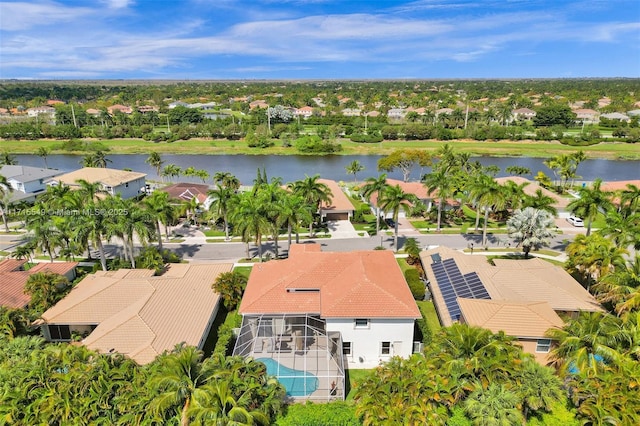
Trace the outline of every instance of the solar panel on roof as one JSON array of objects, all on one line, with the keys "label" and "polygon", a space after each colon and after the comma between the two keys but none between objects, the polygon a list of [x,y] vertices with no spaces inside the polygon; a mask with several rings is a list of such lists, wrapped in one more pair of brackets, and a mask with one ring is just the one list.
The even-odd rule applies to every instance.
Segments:
[{"label": "solar panel on roof", "polygon": [[461,314],[461,310],[457,300],[460,296],[462,298],[481,299],[491,299],[484,285],[477,274],[473,272],[464,275],[462,274],[453,258],[442,260],[438,254],[431,255],[434,262],[431,266],[435,276],[447,309],[452,320],[455,321],[459,320]]}]

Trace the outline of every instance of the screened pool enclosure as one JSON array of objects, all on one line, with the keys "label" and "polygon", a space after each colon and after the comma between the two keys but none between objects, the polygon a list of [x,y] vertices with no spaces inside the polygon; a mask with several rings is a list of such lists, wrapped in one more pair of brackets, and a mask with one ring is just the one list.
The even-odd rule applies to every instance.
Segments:
[{"label": "screened pool enclosure", "polygon": [[287,395],[295,400],[329,401],[338,399],[342,400],[345,396],[345,362],[342,350],[342,340],[339,332],[327,332],[325,321],[313,315],[282,315],[245,315],[236,343],[233,354],[253,358],[265,363],[269,374],[277,377],[287,390]]}]

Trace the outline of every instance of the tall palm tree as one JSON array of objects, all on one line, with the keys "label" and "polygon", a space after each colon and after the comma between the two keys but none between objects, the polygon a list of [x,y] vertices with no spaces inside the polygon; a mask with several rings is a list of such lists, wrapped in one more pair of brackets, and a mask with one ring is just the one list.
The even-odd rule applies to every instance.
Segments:
[{"label": "tall palm tree", "polygon": [[601,189],[602,179],[597,178],[590,187],[579,188],[578,195],[580,198],[573,200],[567,207],[572,213],[581,217],[587,221],[587,229],[586,236],[590,235],[592,224],[600,211],[605,212],[609,211],[612,207],[612,204],[610,196],[611,194]]},{"label": "tall palm tree", "polygon": [[6,201],[13,189],[9,184],[5,176],[0,175],[0,212],[6,232],[10,231],[8,226],[7,213],[7,208],[8,202]]},{"label": "tall palm tree", "polygon": [[213,212],[216,218],[221,218],[223,219],[225,235],[225,240],[230,240],[229,231],[229,215],[237,198],[235,191],[232,187],[222,186],[219,182],[215,189],[208,191],[207,195],[212,199],[209,210]]},{"label": "tall palm tree", "polygon": [[588,236],[584,235],[579,235],[567,246],[566,251],[568,258],[565,267],[571,274],[576,273],[582,277],[583,284],[588,288],[611,271],[623,267],[624,263],[624,256],[629,253],[624,247],[620,247],[610,240],[597,233]]},{"label": "tall palm tree", "polygon": [[231,188],[235,193],[240,187],[240,182],[238,178],[229,172],[216,172],[213,176],[213,182],[222,186],[226,188]]},{"label": "tall palm tree", "polygon": [[[317,214],[320,206],[323,202],[330,203],[333,195],[329,187],[325,184],[317,181],[321,175],[315,175],[311,177],[307,176],[303,179],[292,183],[288,186],[293,190],[293,193],[299,195],[313,208],[314,214]],[[310,237],[313,236],[313,221],[310,221],[309,228]]]},{"label": "tall palm tree", "polygon": [[557,216],[557,210],[553,205],[557,202],[554,198],[544,194],[543,189],[538,188],[533,195],[525,195],[522,203],[522,207],[531,207],[538,210],[543,210],[549,212],[552,216]]},{"label": "tall palm tree", "polygon": [[47,148],[42,146],[37,149],[36,154],[38,156],[42,158],[44,163],[44,168],[48,168],[47,158],[49,155],[51,151]]},{"label": "tall palm tree", "polygon": [[142,203],[144,207],[151,215],[154,218],[156,231],[158,239],[158,246],[161,251],[162,249],[162,235],[160,229],[160,224],[164,224],[166,238],[169,239],[168,227],[173,221],[175,218],[175,210],[173,205],[170,201],[168,193],[163,191],[154,191],[151,195],[143,199]]},{"label": "tall palm tree", "polygon": [[625,189],[621,191],[620,196],[620,206],[626,213],[626,215],[631,215],[639,212],[640,206],[640,187],[632,184],[627,184]]},{"label": "tall palm tree", "polygon": [[376,194],[378,199],[376,203],[376,235],[379,234],[380,228],[380,201],[379,203],[380,194],[386,190],[390,186],[387,182],[387,174],[382,174],[377,177],[378,178],[372,177],[367,178],[365,185],[363,185],[361,189],[361,193],[366,199],[370,203],[373,195]]},{"label": "tall palm tree", "polygon": [[396,251],[398,251],[398,218],[400,210],[401,209],[408,213],[412,205],[415,205],[421,201],[413,194],[405,192],[398,184],[394,186],[390,186],[379,195],[378,202],[383,212],[392,211],[392,217],[395,223],[394,230],[394,246]]},{"label": "tall palm tree", "polygon": [[156,171],[156,175],[161,178],[161,172],[164,161],[159,153],[155,151],[152,151],[149,156],[149,157],[144,161],[152,167],[154,167]]},{"label": "tall palm tree", "polygon": [[51,262],[53,262],[55,249],[61,241],[60,235],[54,224],[53,216],[41,213],[48,211],[49,207],[45,204],[41,203],[36,203],[32,209],[26,215],[26,227],[32,236],[32,240],[34,245],[42,250],[42,252],[47,253]]},{"label": "tall palm tree", "polygon": [[423,183],[427,187],[427,191],[429,195],[437,193],[438,197],[437,216],[437,224],[436,231],[441,232],[441,223],[442,211],[447,199],[452,196],[455,190],[451,174],[445,169],[442,170],[438,170],[426,175]]},{"label": "tall palm tree", "polygon": [[312,215],[309,207],[300,196],[290,195],[281,198],[278,202],[279,216],[278,214],[279,226],[287,226],[288,242],[289,249],[291,247],[293,230],[295,230],[296,238],[296,243],[299,243],[299,235],[298,228],[301,223],[305,223],[312,220]]},{"label": "tall palm tree", "polygon": [[353,174],[354,176],[354,183],[357,179],[357,173],[358,173],[364,170],[365,168],[358,160],[354,160],[348,165],[345,168],[348,174]]},{"label": "tall palm tree", "polygon": [[636,256],[622,265],[618,265],[614,270],[603,277],[592,288],[601,303],[610,303],[618,314],[621,315],[627,312],[640,309],[640,254],[636,254]]},{"label": "tall palm tree", "polygon": [[[479,179],[472,184],[471,191],[471,195],[476,201],[478,210],[483,209],[484,211],[484,219],[482,239],[482,245],[486,247],[487,241],[487,232],[489,213],[492,209],[493,211],[502,210],[506,204],[506,197],[502,187],[491,177],[486,175],[481,175]],[[476,226],[478,221],[476,220]]]},{"label": "tall palm tree", "polygon": [[231,221],[235,227],[234,232],[247,237],[254,236],[259,258],[262,260],[262,236],[270,230],[270,223],[265,213],[261,200],[256,197],[249,191],[240,195],[237,203],[230,216]]},{"label": "tall palm tree", "polygon": [[518,246],[522,245],[525,256],[527,259],[531,249],[538,249],[549,244],[550,238],[554,235],[552,231],[555,225],[554,219],[548,212],[528,207],[522,210],[516,210],[512,216],[507,221],[507,229],[510,237],[515,238],[518,242]]},{"label": "tall palm tree", "polygon": [[173,164],[170,164],[165,166],[162,170],[161,174],[163,178],[167,178],[172,179],[175,177],[179,177],[182,173],[182,169],[178,166]]}]

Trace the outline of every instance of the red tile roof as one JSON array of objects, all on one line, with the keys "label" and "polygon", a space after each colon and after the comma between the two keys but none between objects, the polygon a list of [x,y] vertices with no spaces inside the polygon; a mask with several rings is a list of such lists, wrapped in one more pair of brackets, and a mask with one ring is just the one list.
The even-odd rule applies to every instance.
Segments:
[{"label": "red tile roof", "polygon": [[239,311],[243,314],[316,313],[325,318],[420,318],[420,313],[392,252],[388,251],[320,252],[320,245],[310,244],[292,245],[288,259],[254,265]]},{"label": "red tile roof", "polygon": [[331,190],[332,194],[332,198],[331,203],[327,206],[324,202],[320,208],[324,210],[343,211],[351,211],[355,210],[355,207],[343,191],[336,181],[332,180],[324,179],[318,179],[318,182],[325,184]]},{"label": "red tile roof", "polygon": [[199,203],[203,204],[207,198],[207,193],[211,188],[207,184],[184,183],[178,183],[160,189],[160,190],[169,193],[170,198],[181,201],[188,201],[195,197],[198,199]]},{"label": "red tile roof", "polygon": [[21,308],[27,306],[31,297],[23,291],[29,276],[39,272],[43,272],[47,271],[61,275],[65,275],[76,267],[78,263],[74,262],[39,263],[27,271],[23,271],[22,267],[26,260],[6,259],[0,262],[0,306],[6,306],[12,308]]}]

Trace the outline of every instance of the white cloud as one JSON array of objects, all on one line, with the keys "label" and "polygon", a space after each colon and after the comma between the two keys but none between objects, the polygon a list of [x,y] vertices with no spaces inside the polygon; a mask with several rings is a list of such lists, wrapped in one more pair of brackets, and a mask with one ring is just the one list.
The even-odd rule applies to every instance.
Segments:
[{"label": "white cloud", "polygon": [[128,8],[133,2],[133,0],[100,0],[101,3],[106,5],[108,8],[113,9],[121,9]]},{"label": "white cloud", "polygon": [[54,25],[62,23],[72,23],[85,18],[94,12],[93,9],[85,7],[69,7],[53,2],[38,3],[20,2],[0,2],[0,28],[3,31],[19,31],[34,28],[45,25]]}]

